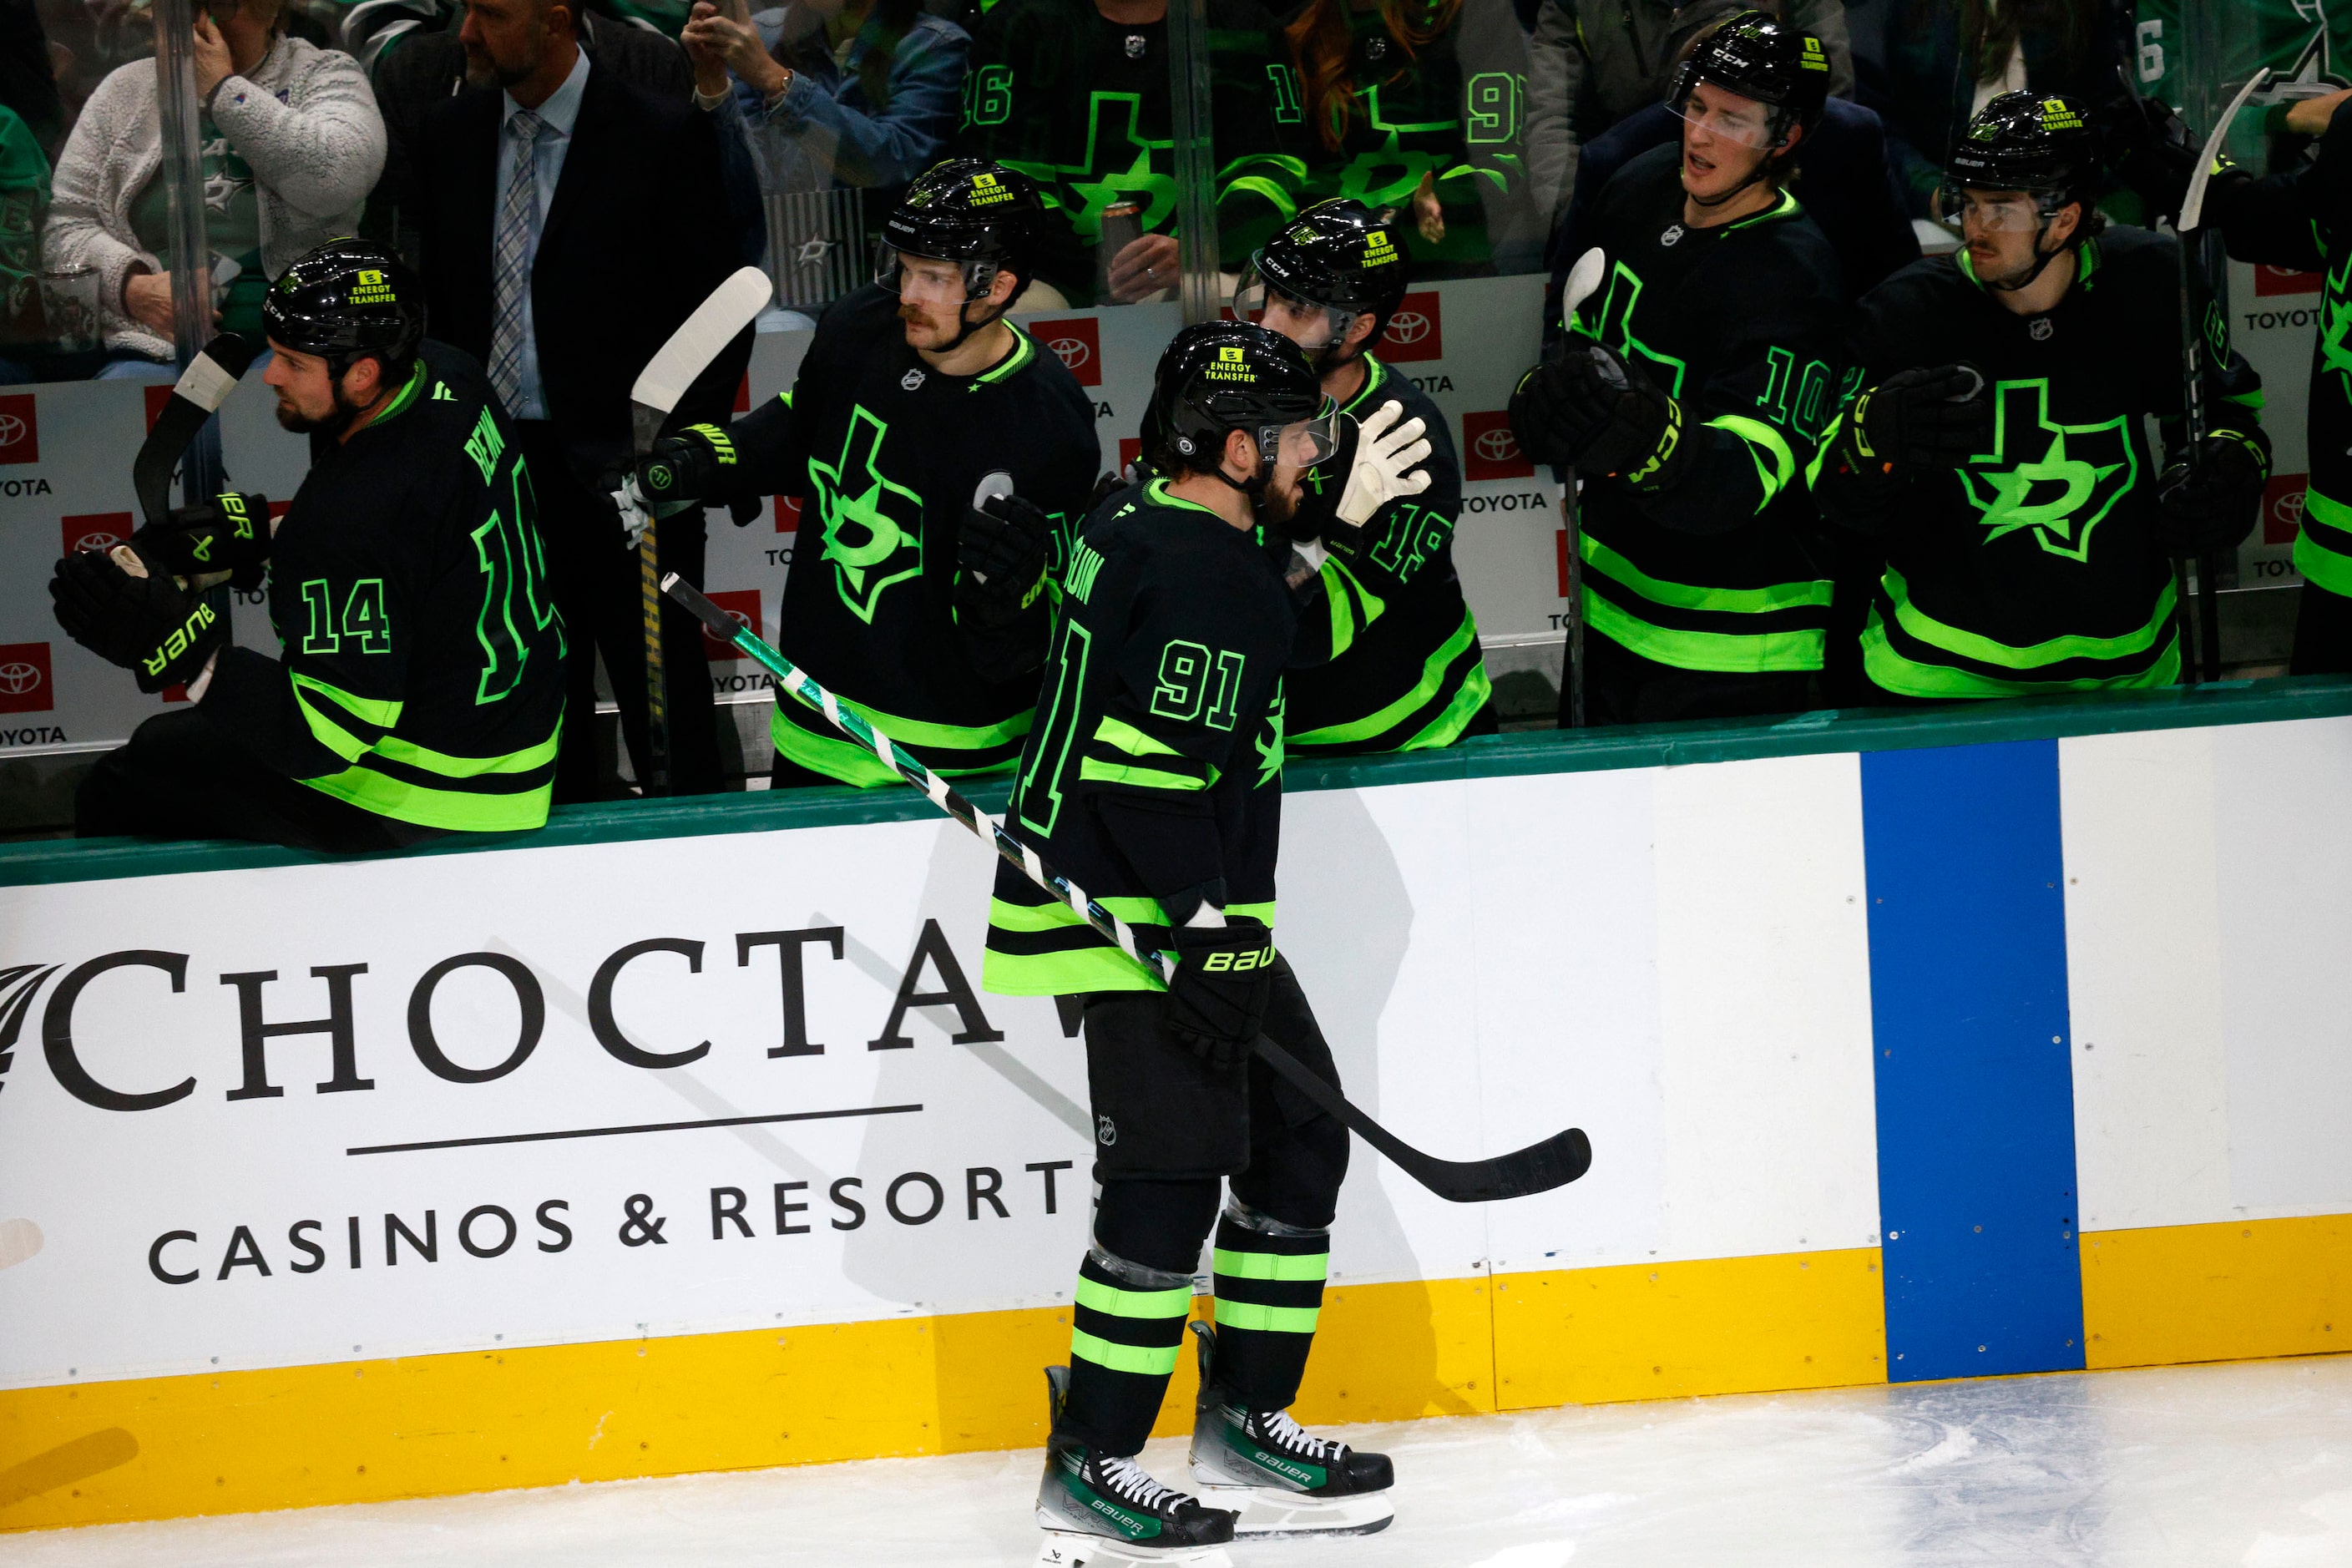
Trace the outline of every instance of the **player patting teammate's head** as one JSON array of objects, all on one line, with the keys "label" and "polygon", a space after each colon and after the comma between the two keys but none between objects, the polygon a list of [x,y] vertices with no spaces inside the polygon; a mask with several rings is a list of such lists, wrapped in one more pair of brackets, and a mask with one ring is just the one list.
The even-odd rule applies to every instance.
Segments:
[{"label": "player patting teammate's head", "polygon": [[1207,474],[1248,495],[1260,522],[1282,523],[1297,510],[1302,473],[1337,449],[1337,414],[1306,353],[1292,339],[1246,321],[1198,323],[1179,331],[1163,353],[1155,374],[1151,428],[1159,432],[1160,450],[1151,455],[1156,467],[1171,476]]},{"label": "player patting teammate's head", "polygon": [[1334,198],[1307,208],[1254,254],[1234,298],[1236,317],[1256,321],[1293,340],[1312,356],[1318,374],[1326,374],[1362,354],[1379,338],[1404,295],[1411,261],[1406,240],[1391,210],[1377,213],[1352,198]]},{"label": "player patting teammate's head", "polygon": [[361,415],[396,394],[410,379],[425,323],[422,284],[391,249],[373,241],[346,237],[329,241],[299,258],[268,290],[263,307],[265,331],[275,355],[263,378],[278,393],[278,421],[289,431],[341,434]]},{"label": "player patting teammate's head", "polygon": [[2099,142],[2085,105],[2070,97],[2018,91],[1999,95],[1973,118],[1951,155],[1936,205],[1939,217],[1962,228],[1968,268],[1979,282],[1989,289],[2012,290],[2029,287],[2058,255],[2078,247],[2099,232],[2104,221],[2095,207],[2101,169]]},{"label": "player patting teammate's head", "polygon": [[943,160],[917,177],[883,226],[877,281],[901,299],[900,315],[909,346],[936,353],[950,353],[1008,311],[1031,282],[1044,208],[1032,183],[1002,164],[971,157]]},{"label": "player patting teammate's head", "polygon": [[1791,27],[1761,10],[1736,14],[1698,43],[1674,79],[1666,102],[1685,121],[1683,179],[1687,196],[1701,207],[1718,206],[1760,181],[1781,182],[1801,140],[1821,119],[1828,92],[1830,64],[1822,38]]}]

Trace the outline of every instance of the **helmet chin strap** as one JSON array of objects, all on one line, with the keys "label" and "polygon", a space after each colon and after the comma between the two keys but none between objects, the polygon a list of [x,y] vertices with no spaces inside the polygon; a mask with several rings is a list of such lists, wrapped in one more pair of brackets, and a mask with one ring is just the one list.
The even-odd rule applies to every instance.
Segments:
[{"label": "helmet chin strap", "polygon": [[2031,287],[2053,260],[2076,247],[2073,238],[2053,249],[2045,251],[2042,247],[2042,240],[2048,234],[2051,219],[2043,218],[2034,233],[2036,259],[2033,266],[2020,278],[2003,282],[1984,281],[1982,286],[1990,291],[2013,292]]},{"label": "helmet chin strap", "polygon": [[1711,199],[1685,193],[1687,199],[1700,207],[1711,210],[1732,200],[1750,186],[1768,176],[1780,160],[1773,155],[1787,147],[1787,128],[1785,124],[1776,130],[1776,140],[1748,174],[1723,194]]}]

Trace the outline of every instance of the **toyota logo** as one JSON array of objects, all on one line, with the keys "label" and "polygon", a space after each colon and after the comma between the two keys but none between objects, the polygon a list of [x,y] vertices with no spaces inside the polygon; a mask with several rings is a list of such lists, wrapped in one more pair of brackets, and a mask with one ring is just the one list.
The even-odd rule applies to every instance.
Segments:
[{"label": "toyota logo", "polygon": [[69,552],[105,552],[118,544],[125,542],[121,535],[106,531],[91,531],[75,541]]},{"label": "toyota logo", "polygon": [[23,661],[14,661],[0,665],[0,694],[21,695],[39,687],[43,674],[37,665]]},{"label": "toyota logo", "polygon": [[28,433],[29,428],[26,422],[19,416],[9,414],[0,414],[0,447],[13,446],[23,440]]},{"label": "toyota logo", "polygon": [[752,625],[751,616],[744,611],[730,609],[726,612],[738,626],[749,629]]},{"label": "toyota logo", "polygon": [[2305,510],[2305,492],[2299,489],[2293,489],[2280,496],[2273,504],[2273,515],[2281,522],[2292,525],[2299,525]]},{"label": "toyota logo", "polygon": [[1475,438],[1474,447],[1479,457],[1489,463],[1507,463],[1517,459],[1520,455],[1514,434],[1508,426],[1498,426],[1481,432]]},{"label": "toyota logo", "polygon": [[1091,357],[1091,348],[1083,339],[1072,335],[1054,339],[1048,345],[1066,367],[1075,372],[1087,363]]},{"label": "toyota logo", "polygon": [[1413,310],[1400,310],[1391,317],[1385,335],[1397,343],[1407,344],[1417,342],[1426,336],[1431,329],[1430,318],[1421,312]]}]

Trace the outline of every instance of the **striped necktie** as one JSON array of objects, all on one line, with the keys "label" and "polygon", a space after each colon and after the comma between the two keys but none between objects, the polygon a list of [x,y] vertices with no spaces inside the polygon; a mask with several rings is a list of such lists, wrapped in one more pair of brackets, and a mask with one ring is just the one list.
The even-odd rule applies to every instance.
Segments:
[{"label": "striped necktie", "polygon": [[507,407],[514,407],[521,391],[525,347],[525,305],[529,288],[531,230],[536,208],[535,148],[546,124],[533,111],[519,110],[507,122],[513,147],[511,170],[499,216],[494,247],[494,309],[489,370],[491,384]]}]

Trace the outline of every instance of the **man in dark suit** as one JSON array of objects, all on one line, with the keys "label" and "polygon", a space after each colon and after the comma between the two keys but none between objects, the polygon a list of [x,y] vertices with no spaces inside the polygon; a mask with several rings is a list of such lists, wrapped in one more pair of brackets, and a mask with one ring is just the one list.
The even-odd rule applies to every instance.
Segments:
[{"label": "man in dark suit", "polygon": [[[579,46],[572,6],[558,0],[467,0],[462,30],[469,87],[426,117],[417,152],[415,187],[433,335],[479,357],[517,425],[550,552],[553,590],[570,632],[568,711],[555,788],[558,802],[598,795],[593,720],[594,656],[601,650],[639,780],[648,777],[645,668],[637,563],[597,477],[632,449],[630,388],[639,371],[678,325],[741,261],[741,237],[728,199],[714,125],[688,99],[656,96],[598,65]],[[664,605],[670,786],[682,795],[719,787],[715,715],[701,634],[691,615]],[[673,421],[726,423],[751,348],[747,331],[689,389]],[[700,513],[666,519],[658,533],[662,568],[700,582],[706,545]]]}]

